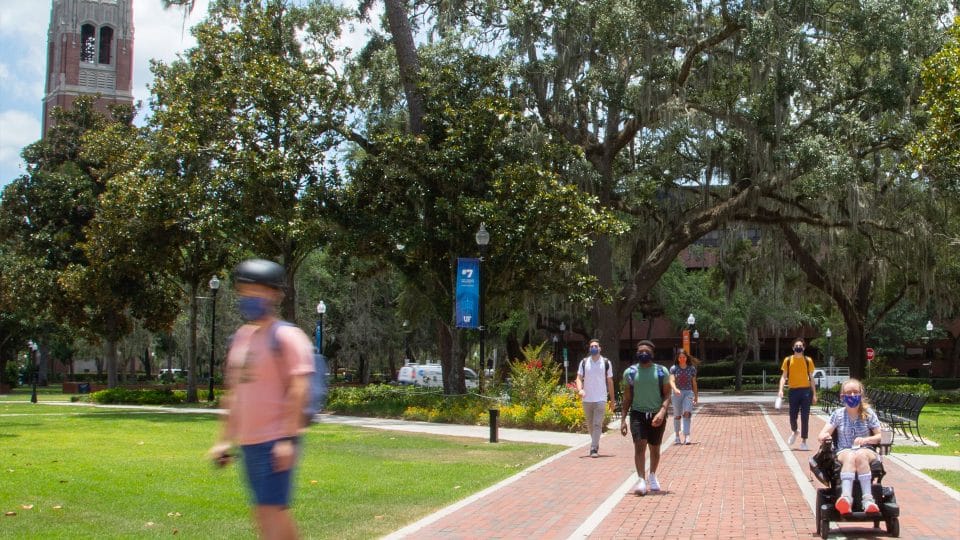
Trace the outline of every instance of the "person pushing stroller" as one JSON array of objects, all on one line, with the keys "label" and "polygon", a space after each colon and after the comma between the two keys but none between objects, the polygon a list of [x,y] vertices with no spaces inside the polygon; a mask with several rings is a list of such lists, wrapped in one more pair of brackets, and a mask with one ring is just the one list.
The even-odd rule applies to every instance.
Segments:
[{"label": "person pushing stroller", "polygon": [[828,421],[817,437],[821,444],[832,438],[836,441],[837,460],[840,464],[841,496],[836,499],[835,508],[842,515],[851,514],[853,501],[853,485],[854,479],[860,483],[862,495],[862,511],[868,513],[879,513],[879,508],[872,494],[871,487],[871,462],[879,459],[874,447],[881,443],[881,427],[878,417],[865,398],[863,385],[858,379],[848,379],[841,387],[841,401],[845,405],[833,411]]}]

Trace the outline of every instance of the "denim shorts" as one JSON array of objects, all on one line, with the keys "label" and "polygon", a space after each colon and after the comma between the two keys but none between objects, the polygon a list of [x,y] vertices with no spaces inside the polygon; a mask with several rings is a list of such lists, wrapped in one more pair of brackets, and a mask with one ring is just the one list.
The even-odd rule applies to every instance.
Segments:
[{"label": "denim shorts", "polygon": [[[291,468],[285,471],[274,471],[272,451],[273,447],[279,440],[274,440],[263,443],[241,446],[243,462],[251,492],[252,502],[256,505],[289,507],[293,475],[295,468],[296,460]],[[299,441],[294,440],[297,454],[299,454]]]}]

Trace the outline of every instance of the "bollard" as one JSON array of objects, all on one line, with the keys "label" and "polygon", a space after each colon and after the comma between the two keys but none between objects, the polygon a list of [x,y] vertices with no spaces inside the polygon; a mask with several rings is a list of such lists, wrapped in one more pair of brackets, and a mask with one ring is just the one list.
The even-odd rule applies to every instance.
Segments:
[{"label": "bollard", "polygon": [[494,443],[498,442],[498,423],[499,409],[489,409],[489,425],[490,431],[489,438],[489,442]]}]

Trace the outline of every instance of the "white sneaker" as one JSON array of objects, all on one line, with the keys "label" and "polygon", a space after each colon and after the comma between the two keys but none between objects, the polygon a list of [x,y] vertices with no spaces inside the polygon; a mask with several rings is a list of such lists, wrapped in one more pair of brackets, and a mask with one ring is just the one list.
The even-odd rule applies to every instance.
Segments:
[{"label": "white sneaker", "polygon": [[633,489],[635,495],[644,496],[647,492],[647,486],[645,480],[641,477]]},{"label": "white sneaker", "polygon": [[787,441],[788,446],[794,444],[799,434],[799,432],[797,431],[793,431],[795,432],[792,432]]},{"label": "white sneaker", "polygon": [[648,477],[648,483],[650,491],[659,492],[661,489],[658,481],[654,473],[650,473]]},{"label": "white sneaker", "polygon": [[809,449],[806,443],[807,442],[801,442],[799,446],[799,450],[802,451],[808,451]]}]

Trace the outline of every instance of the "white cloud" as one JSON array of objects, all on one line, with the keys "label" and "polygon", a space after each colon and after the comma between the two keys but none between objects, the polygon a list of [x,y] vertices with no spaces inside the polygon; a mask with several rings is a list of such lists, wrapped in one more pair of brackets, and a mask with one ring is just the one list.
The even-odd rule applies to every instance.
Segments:
[{"label": "white cloud", "polygon": [[13,180],[15,176],[24,172],[22,160],[19,155],[24,147],[40,138],[41,124],[37,115],[18,110],[0,111],[0,171],[3,171],[4,177],[0,179],[0,183],[5,183]]}]

